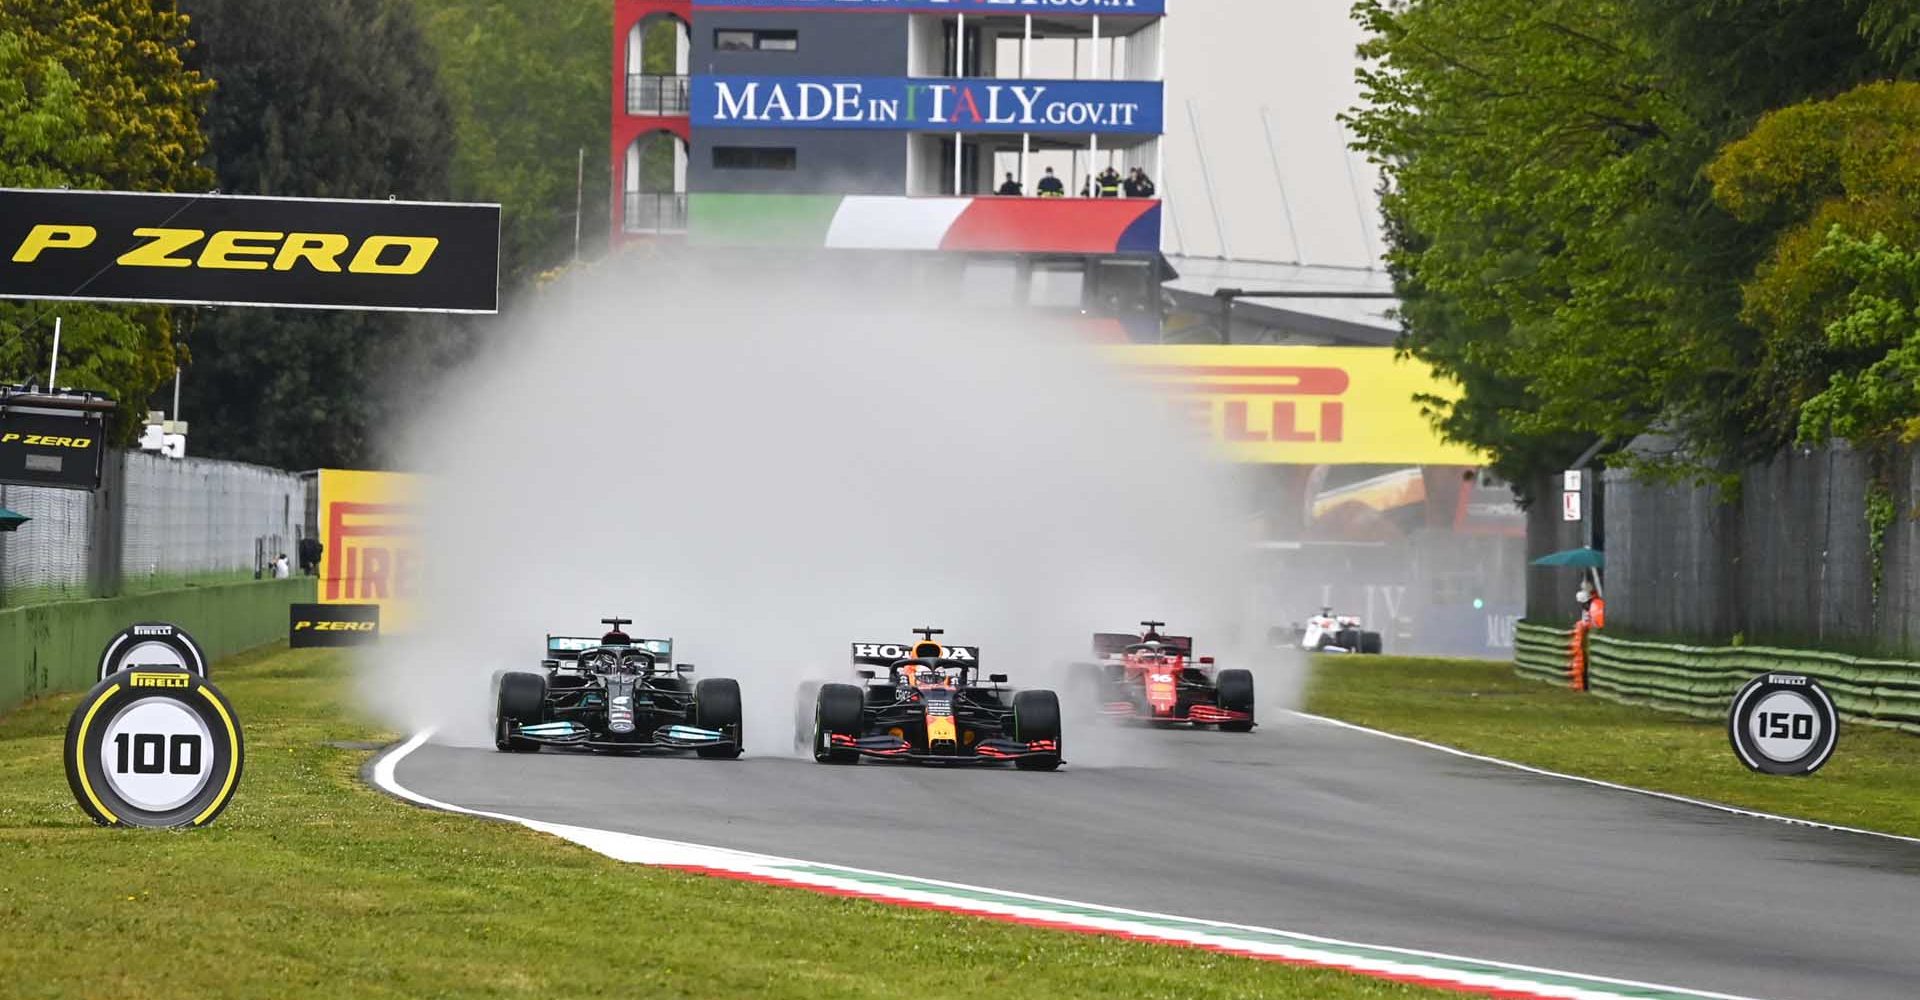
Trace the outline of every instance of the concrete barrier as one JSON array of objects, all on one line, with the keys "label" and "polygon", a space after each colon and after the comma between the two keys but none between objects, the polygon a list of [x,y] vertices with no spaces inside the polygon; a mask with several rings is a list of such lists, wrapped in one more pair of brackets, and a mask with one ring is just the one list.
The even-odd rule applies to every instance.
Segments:
[{"label": "concrete barrier", "polygon": [[114,633],[134,622],[150,620],[173,622],[190,632],[213,660],[287,637],[288,604],[315,601],[316,579],[300,577],[171,590],[112,598],[56,602],[0,611],[0,711],[9,710],[26,699],[56,692],[87,689],[94,681],[102,648]]}]

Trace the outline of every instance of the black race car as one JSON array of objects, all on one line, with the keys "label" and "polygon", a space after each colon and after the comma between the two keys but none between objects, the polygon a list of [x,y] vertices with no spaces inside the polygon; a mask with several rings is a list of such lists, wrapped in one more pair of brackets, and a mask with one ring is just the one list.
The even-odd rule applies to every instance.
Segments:
[{"label": "black race car", "polygon": [[736,680],[707,678],[690,687],[686,677],[695,667],[672,661],[672,639],[634,639],[620,629],[630,619],[601,619],[611,629],[599,638],[549,636],[541,672],[502,672],[495,678],[495,747],[504,752],[531,752],[549,746],[619,752],[694,751],[703,758],[735,758],[743,752],[741,694]]},{"label": "black race car", "polygon": [[1240,669],[1215,670],[1213,657],[1193,657],[1193,637],[1162,635],[1157,631],[1165,622],[1143,621],[1144,632],[1138,636],[1126,633],[1096,633],[1093,637],[1093,652],[1102,662],[1076,665],[1077,688],[1107,716],[1154,724],[1213,725],[1224,731],[1246,732],[1255,727],[1254,681],[1250,670]]},{"label": "black race car", "polygon": [[852,656],[861,684],[834,683],[802,686],[796,710],[796,745],[809,746],[816,761],[851,765],[864,757],[934,764],[979,764],[1011,762],[1023,770],[1055,770],[1062,762],[1059,702],[1054,692],[1045,690],[1009,691],[1003,674],[979,675],[979,647],[944,645],[933,639],[943,631],[932,627],[915,630],[922,638],[909,644],[853,642]]}]

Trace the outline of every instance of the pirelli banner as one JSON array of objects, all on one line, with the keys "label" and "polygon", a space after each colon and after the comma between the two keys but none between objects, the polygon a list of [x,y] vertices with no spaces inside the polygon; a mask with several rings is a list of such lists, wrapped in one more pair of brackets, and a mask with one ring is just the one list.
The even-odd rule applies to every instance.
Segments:
[{"label": "pirelli banner", "polygon": [[59,299],[189,304],[486,313],[498,311],[499,217],[498,205],[76,191],[0,189],[0,298]]},{"label": "pirelli banner", "polygon": [[319,501],[319,536],[323,546],[318,600],[324,605],[373,605],[377,610],[358,620],[375,620],[377,633],[403,631],[408,622],[407,608],[422,569],[419,559],[415,500],[418,478],[404,473],[322,469],[318,473]]},{"label": "pirelli banner", "polygon": [[1275,464],[1482,465],[1486,457],[1468,446],[1443,441],[1423,412],[1417,396],[1457,397],[1459,389],[1419,361],[1399,358],[1392,348],[1285,346],[1148,346],[1112,348],[1116,357],[1165,393],[1179,417],[1211,437],[1225,456],[1237,462]]}]

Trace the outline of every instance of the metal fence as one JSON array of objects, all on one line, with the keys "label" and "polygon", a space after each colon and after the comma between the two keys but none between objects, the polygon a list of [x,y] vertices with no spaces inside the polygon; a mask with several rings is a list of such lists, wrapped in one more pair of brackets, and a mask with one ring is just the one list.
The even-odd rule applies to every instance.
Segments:
[{"label": "metal fence", "polygon": [[690,76],[629,73],[627,77],[626,102],[628,115],[683,116],[690,113]]},{"label": "metal fence", "polygon": [[[1920,608],[1920,509],[1920,452],[1901,451],[1890,468],[1896,517],[1885,535],[1878,590],[1875,585],[1873,534],[1867,520],[1867,498],[1873,477],[1869,458],[1842,445],[1814,450],[1795,449],[1744,471],[1737,496],[1724,495],[1713,485],[1651,483],[1618,469],[1603,475],[1607,557],[1606,584],[1609,626],[1633,634],[1725,643],[1735,638],[1798,647],[1920,655],[1920,625],[1912,620]],[[1533,604],[1530,591],[1529,616],[1541,621],[1572,620],[1559,608]]]},{"label": "metal fence", "polygon": [[310,481],[296,474],[240,463],[200,459],[176,460],[139,452],[109,454],[100,491],[95,493],[16,486],[0,487],[0,504],[32,518],[18,532],[0,535],[0,608],[90,596],[102,597],[182,586],[253,578],[283,552],[297,566],[295,545],[302,531]]},{"label": "metal fence", "polygon": [[656,193],[629,191],[624,193],[624,231],[630,233],[685,233],[688,226],[688,196],[684,193]]}]

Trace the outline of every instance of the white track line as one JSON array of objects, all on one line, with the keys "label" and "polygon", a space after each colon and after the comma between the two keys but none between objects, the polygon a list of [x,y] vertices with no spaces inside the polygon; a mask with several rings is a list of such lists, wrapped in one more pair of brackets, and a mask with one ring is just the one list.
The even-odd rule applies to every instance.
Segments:
[{"label": "white track line", "polygon": [[1920,838],[1821,822],[1742,808],[1720,803],[1544,769],[1500,758],[1470,752],[1453,747],[1296,710],[1288,710],[1290,714],[1302,719],[1384,738],[1467,759],[1537,775],[1670,801],[1745,817],[1798,826],[1920,845]]},{"label": "white track line", "polygon": [[[1754,1000],[1745,997],[1391,946],[1367,944],[1272,928],[1185,917],[767,855],[543,821],[452,804],[413,791],[397,781],[396,766],[430,740],[431,730],[419,733],[380,755],[369,770],[372,782],[382,790],[418,805],[450,812],[510,822],[560,837],[622,862],[698,869],[809,888],[925,905],[1034,924],[1062,926],[1166,943],[1191,945],[1389,978],[1409,978],[1495,995],[1580,1000],[1613,1000],[1636,996],[1714,1000]],[[890,888],[875,885],[873,878],[912,884]],[[1355,957],[1352,949],[1392,955]],[[1261,936],[1290,939],[1279,943],[1257,940]]]}]

